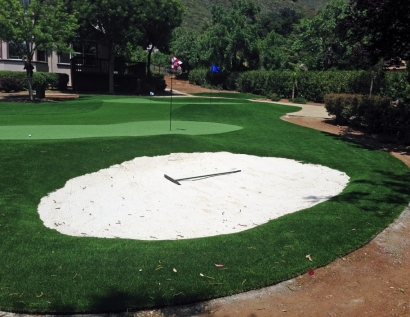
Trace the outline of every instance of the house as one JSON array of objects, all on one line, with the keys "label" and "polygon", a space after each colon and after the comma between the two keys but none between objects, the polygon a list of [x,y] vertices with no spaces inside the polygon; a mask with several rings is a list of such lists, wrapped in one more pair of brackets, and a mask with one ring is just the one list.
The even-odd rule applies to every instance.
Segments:
[{"label": "house", "polygon": [[[101,57],[100,55],[104,56],[104,51],[99,48],[97,42],[93,41],[83,41],[79,42],[73,42],[72,47],[75,53],[67,53],[57,54],[56,52],[46,51],[36,51],[33,57],[32,63],[34,67],[34,71],[41,72],[64,73],[69,75],[69,81],[68,85],[71,86],[71,58],[75,56],[83,56],[89,59]],[[24,71],[24,66],[23,59],[25,54],[24,46],[23,48],[24,43],[5,42],[0,40],[0,70],[19,71]]]},{"label": "house", "polygon": [[[74,41],[71,45],[74,52],[58,54],[57,52],[48,51],[36,51],[33,57],[32,63],[34,67],[34,72],[42,72],[63,73],[69,75],[69,81],[68,85],[79,91],[88,91],[93,90],[104,91],[108,91],[108,54],[106,49],[96,41],[88,40]],[[145,63],[137,63],[122,61],[115,62],[114,79],[119,90],[130,92],[135,89],[138,80],[145,77]],[[24,71],[24,64],[23,59],[25,54],[24,43],[5,42],[0,40],[0,70],[17,71]]]},{"label": "house", "polygon": [[385,60],[384,63],[384,69],[387,70],[393,71],[397,70],[404,71],[407,69],[406,62],[406,61],[399,58],[394,58],[396,59]]}]

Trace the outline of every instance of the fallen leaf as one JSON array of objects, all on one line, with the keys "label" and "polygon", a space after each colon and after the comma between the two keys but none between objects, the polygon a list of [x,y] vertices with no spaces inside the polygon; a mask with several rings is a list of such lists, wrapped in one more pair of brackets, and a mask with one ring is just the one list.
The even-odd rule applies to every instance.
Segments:
[{"label": "fallen leaf", "polygon": [[311,257],[311,254],[307,254],[309,255],[306,255],[306,257],[309,261],[313,261]]}]

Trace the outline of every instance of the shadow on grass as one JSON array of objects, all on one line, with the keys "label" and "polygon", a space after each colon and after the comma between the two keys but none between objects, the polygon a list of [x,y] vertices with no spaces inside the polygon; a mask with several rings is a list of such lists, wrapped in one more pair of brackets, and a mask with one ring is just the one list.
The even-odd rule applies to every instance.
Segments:
[{"label": "shadow on grass", "polygon": [[[218,307],[210,307],[209,302],[205,301],[181,305],[167,306],[162,302],[153,301],[152,303],[154,308],[140,309],[136,309],[139,305],[140,301],[146,303],[146,299],[139,299],[134,295],[124,292],[111,289],[106,296],[98,297],[94,298],[94,302],[86,313],[80,313],[84,316],[87,316],[84,314],[97,314],[100,316],[107,316],[132,317],[139,313],[144,315],[170,317],[189,317],[200,314],[212,314]],[[62,308],[58,305],[54,307],[50,307],[50,310],[59,316],[78,316],[76,310],[72,307],[67,306]],[[245,317],[255,317],[258,315],[251,313]],[[223,317],[234,317],[234,314],[227,314]],[[53,316],[48,313],[48,316]]]},{"label": "shadow on grass", "polygon": [[[381,134],[372,134],[367,132],[365,128],[361,127],[357,127],[343,126],[341,132],[340,137],[361,145],[368,147],[369,149],[386,151],[387,152],[396,152],[405,155],[410,156],[410,145],[400,144],[401,143],[393,138],[393,137]],[[327,124],[335,126],[338,124],[332,119],[322,121]]]},{"label": "shadow on grass", "polygon": [[[358,190],[340,194],[334,198],[335,201],[351,203],[359,203],[360,201],[369,203],[369,209],[373,208],[374,204],[387,203],[396,205],[409,203],[408,197],[410,196],[410,174],[404,175],[400,175],[383,171],[376,171],[374,171],[382,177],[382,181],[362,180],[353,180],[350,184],[377,186],[381,186],[389,189],[388,193],[382,193],[376,196],[366,191],[362,191]],[[365,205],[360,207],[367,209]]]}]

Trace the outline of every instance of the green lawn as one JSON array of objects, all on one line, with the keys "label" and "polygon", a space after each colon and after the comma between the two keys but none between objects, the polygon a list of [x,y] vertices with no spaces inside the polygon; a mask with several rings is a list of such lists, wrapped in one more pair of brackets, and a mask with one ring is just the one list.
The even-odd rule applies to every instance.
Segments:
[{"label": "green lawn", "polygon": [[[0,309],[23,312],[112,312],[192,302],[236,293],[273,284],[326,264],[363,245],[395,219],[410,201],[410,171],[403,163],[386,153],[374,150],[329,134],[293,125],[280,120],[280,116],[298,108],[279,105],[246,101],[238,94],[237,99],[213,98],[173,98],[172,119],[176,122],[196,122],[209,123],[206,134],[171,134],[168,129],[170,98],[139,98],[111,96],[83,96],[79,99],[55,103],[16,103],[0,102],[0,128],[21,126],[48,126],[46,131],[53,126],[101,126],[110,131],[110,125],[152,121],[167,123],[167,131],[158,135],[140,135],[94,136],[90,138],[50,139],[0,139]],[[166,241],[148,241],[76,237],[66,236],[43,226],[36,209],[42,197],[63,186],[67,180],[141,156],[164,155],[179,152],[206,152],[224,151],[262,156],[291,158],[299,161],[325,165],[347,173],[350,177],[350,183],[341,194],[325,203],[287,215],[255,228],[235,234],[188,240]],[[214,123],[239,128],[220,133],[211,130]],[[224,264],[223,268],[214,267],[216,262]],[[311,253],[313,263],[304,257]]]}]

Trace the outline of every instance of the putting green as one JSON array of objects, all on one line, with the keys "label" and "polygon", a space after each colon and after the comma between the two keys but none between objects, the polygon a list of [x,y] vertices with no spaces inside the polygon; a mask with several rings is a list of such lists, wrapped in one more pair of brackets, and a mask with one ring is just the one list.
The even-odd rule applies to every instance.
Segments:
[{"label": "putting green", "polygon": [[[113,103],[120,104],[118,103],[132,104],[139,104],[143,103],[156,104],[168,104],[170,100],[163,98],[152,98],[151,100],[146,98],[142,99],[141,97],[137,98],[127,98],[113,99],[103,100],[103,102],[108,103]],[[207,97],[202,97],[203,101],[195,101],[195,104],[200,104],[207,105],[212,104],[212,102],[222,103],[221,102],[221,100],[210,100],[205,98]],[[192,98],[189,99],[185,98],[175,97],[173,103],[174,105],[181,104],[186,104],[187,100],[192,100]],[[236,104],[239,102],[226,102],[226,100],[223,100],[223,104]]]},{"label": "putting green", "polygon": [[101,125],[36,125],[14,126],[0,126],[0,139],[6,140],[37,139],[66,139],[125,136],[146,136],[170,134],[203,135],[208,134],[214,134],[230,132],[242,129],[240,126],[225,124],[209,122],[181,121],[172,121],[170,131],[170,121],[146,121]]}]

